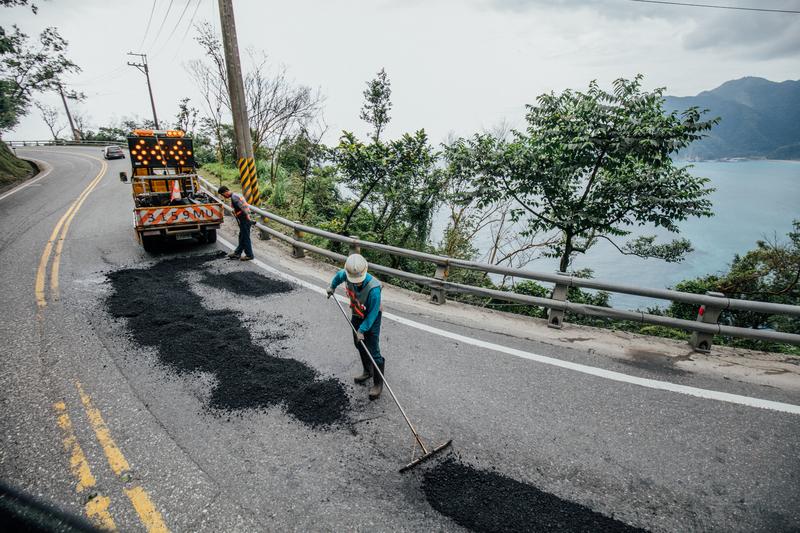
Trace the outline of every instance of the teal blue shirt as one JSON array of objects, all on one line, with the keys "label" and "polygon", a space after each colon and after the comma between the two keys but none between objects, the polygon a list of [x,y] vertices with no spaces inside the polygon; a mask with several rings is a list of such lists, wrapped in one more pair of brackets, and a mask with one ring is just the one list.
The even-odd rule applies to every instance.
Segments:
[{"label": "teal blue shirt", "polygon": [[[368,296],[366,304],[366,315],[358,330],[363,333],[368,332],[372,327],[379,314],[381,305],[381,289],[373,289]],[[334,289],[347,280],[345,270],[341,269],[333,278],[330,286]],[[371,274],[368,273],[363,283],[368,283],[372,277]],[[359,283],[357,287],[362,286]]]}]

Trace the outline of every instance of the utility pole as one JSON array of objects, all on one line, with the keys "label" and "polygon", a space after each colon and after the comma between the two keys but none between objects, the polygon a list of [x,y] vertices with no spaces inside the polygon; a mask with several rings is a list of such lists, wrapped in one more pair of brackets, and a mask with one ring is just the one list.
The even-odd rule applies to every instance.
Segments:
[{"label": "utility pole", "polygon": [[260,196],[254,158],[254,153],[250,131],[240,59],[232,4],[232,0],[219,0],[219,6],[222,36],[228,79],[230,101],[236,139],[239,172],[242,189],[248,202],[255,205],[259,204]]},{"label": "utility pole", "polygon": [[149,76],[149,71],[146,54],[138,54],[130,52],[126,55],[141,57],[141,63],[134,63],[128,62],[127,65],[136,67],[145,74],[147,82],[150,99],[153,115],[153,119],[156,130],[160,129],[157,117],[151,84]]},{"label": "utility pole", "polygon": [[64,93],[62,84],[58,83],[57,85],[59,93],[61,97],[73,136],[73,140],[79,141],[81,137],[80,132],[76,129],[70,112],[68,107],[67,100]]}]

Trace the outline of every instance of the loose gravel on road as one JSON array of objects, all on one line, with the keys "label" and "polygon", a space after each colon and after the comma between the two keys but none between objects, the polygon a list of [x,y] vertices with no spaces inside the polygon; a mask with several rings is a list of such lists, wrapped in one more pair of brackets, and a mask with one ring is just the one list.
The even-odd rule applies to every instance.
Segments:
[{"label": "loose gravel on road", "polygon": [[463,463],[452,456],[424,473],[422,489],[427,499],[433,508],[465,527],[480,532],[637,532],[643,531],[574,503],[497,473],[478,469]]},{"label": "loose gravel on road", "polygon": [[[127,319],[127,325],[133,340],[140,345],[156,348],[161,362],[179,372],[211,372],[217,379],[211,395],[210,408],[227,411],[282,405],[286,412],[309,426],[320,427],[346,422],[350,402],[343,384],[334,378],[321,378],[313,368],[298,360],[270,355],[264,347],[254,343],[249,331],[237,314],[230,310],[213,310],[205,307],[200,296],[194,293],[186,277],[189,271],[202,268],[206,263],[221,258],[217,253],[163,260],[148,268],[118,270],[107,275],[113,289],[106,302],[109,313],[114,317]],[[226,280],[232,274],[216,274],[209,277],[218,285],[244,288],[240,272]],[[274,280],[259,285],[260,294],[287,292],[286,283]]]}]

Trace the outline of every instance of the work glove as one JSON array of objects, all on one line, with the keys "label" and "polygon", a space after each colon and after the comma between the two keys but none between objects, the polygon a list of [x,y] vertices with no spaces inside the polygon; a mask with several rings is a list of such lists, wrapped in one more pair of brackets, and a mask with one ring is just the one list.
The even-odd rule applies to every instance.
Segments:
[{"label": "work glove", "polygon": [[356,337],[358,341],[363,342],[365,338],[364,333],[360,331],[357,331],[356,333]]},{"label": "work glove", "polygon": [[334,288],[329,286],[326,291],[327,293],[327,298],[329,299],[334,294],[335,290]]}]

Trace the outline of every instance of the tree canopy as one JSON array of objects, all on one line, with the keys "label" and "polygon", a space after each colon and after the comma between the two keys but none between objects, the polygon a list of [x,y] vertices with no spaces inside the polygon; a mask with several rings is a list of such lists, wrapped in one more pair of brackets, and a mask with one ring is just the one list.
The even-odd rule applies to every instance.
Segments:
[{"label": "tree canopy", "polygon": [[681,113],[664,113],[663,88],[644,92],[639,75],[633,80],[617,79],[609,93],[592,81],[587,92],[567,90],[560,94],[551,93],[540,96],[536,105],[527,105],[526,130],[513,132],[509,142],[486,133],[457,141],[455,148],[464,154],[457,159],[475,175],[475,195],[485,204],[505,198],[514,200],[513,217],[526,221],[527,232],[558,230],[560,238],[550,245],[551,254],[560,258],[560,271],[566,271],[575,254],[584,253],[600,239],[608,240],[623,253],[678,262],[692,248],[685,238],[658,245],[653,235],[618,244],[616,239],[630,235],[632,226],[656,226],[678,234],[678,222],[694,216],[712,216],[708,180],[690,175],[688,168],[676,165],[670,157],[709,130],[717,120],[704,121],[700,110],[692,107]]},{"label": "tree canopy", "polygon": [[[40,33],[37,40],[33,41],[15,25],[11,32],[0,26],[0,133],[13,128],[28,110],[34,93],[57,89],[63,74],[80,72],[80,68],[66,56],[67,43],[54,27],[49,27]],[[26,0],[0,0],[0,6],[7,7],[30,5],[35,14],[38,9]]]}]

